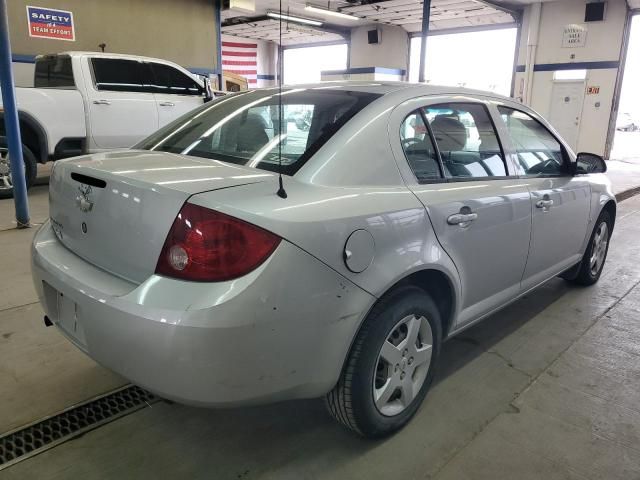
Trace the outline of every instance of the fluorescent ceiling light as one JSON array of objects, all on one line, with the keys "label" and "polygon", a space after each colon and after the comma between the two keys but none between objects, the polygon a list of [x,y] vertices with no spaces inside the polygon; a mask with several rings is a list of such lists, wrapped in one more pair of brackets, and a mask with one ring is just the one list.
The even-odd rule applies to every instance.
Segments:
[{"label": "fluorescent ceiling light", "polygon": [[268,11],[266,16],[273,18],[285,20],[293,22],[298,23],[306,24],[316,26],[321,26],[323,22],[315,20],[301,17],[289,15],[281,14],[277,12]]},{"label": "fluorescent ceiling light", "polygon": [[336,11],[334,11],[327,9],[307,4],[304,9],[316,13],[323,15],[331,16],[347,20],[357,21],[361,18],[350,15]]}]

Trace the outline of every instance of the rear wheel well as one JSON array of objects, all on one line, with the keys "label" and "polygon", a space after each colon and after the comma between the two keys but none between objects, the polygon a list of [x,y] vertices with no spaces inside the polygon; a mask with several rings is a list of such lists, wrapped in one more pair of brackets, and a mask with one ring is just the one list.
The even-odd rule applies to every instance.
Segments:
[{"label": "rear wheel well", "polygon": [[[28,147],[31,152],[35,155],[36,159],[39,163],[46,163],[48,155],[48,153],[44,147],[46,141],[35,126],[21,114],[19,120],[20,134],[22,143]],[[0,117],[0,136],[6,137],[6,131],[4,117]]]},{"label": "rear wheel well", "polygon": [[442,271],[430,269],[415,272],[398,282],[392,289],[402,286],[408,285],[412,285],[422,289],[431,296],[439,311],[442,323],[442,337],[446,338],[451,327],[455,303],[454,290],[450,280]]},{"label": "rear wheel well", "polygon": [[384,292],[371,307],[364,320],[359,326],[355,333],[343,364],[344,368],[354,345],[356,339],[368,317],[382,299],[387,297],[399,288],[407,286],[414,286],[419,288],[431,296],[440,314],[442,339],[446,339],[452,326],[455,303],[455,291],[452,283],[448,276],[439,270],[431,269],[425,269],[411,274],[400,280]]},{"label": "rear wheel well", "polygon": [[42,163],[46,160],[43,160],[43,154],[41,146],[41,140],[39,135],[37,131],[27,122],[20,120],[20,127],[22,142],[25,145],[32,151],[36,158],[39,163]]}]

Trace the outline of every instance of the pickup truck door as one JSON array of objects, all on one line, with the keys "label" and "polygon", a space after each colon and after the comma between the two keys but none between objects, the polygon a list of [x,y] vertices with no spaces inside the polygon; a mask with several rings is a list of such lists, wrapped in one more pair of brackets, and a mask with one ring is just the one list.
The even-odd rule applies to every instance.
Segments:
[{"label": "pickup truck door", "polygon": [[158,114],[155,97],[148,82],[143,78],[143,65],[140,61],[124,59],[99,57],[101,58],[89,58],[90,76],[93,80],[93,84],[88,84],[86,89],[91,137],[94,147],[90,150],[98,150],[131,147],[158,129]]},{"label": "pickup truck door", "polygon": [[[427,209],[437,239],[455,264],[459,274],[461,290],[461,303],[456,328],[476,319],[519,295],[529,246],[531,222],[530,194],[525,183],[510,174],[486,104],[461,97],[461,101],[439,103],[436,98],[405,116],[400,129],[400,141],[401,169],[408,164],[413,179],[402,173],[409,187]],[[390,132],[393,141],[395,127]]]},{"label": "pickup truck door", "polygon": [[165,64],[154,62],[148,64],[151,69],[155,80],[155,97],[159,118],[159,127],[166,125],[180,116],[203,104],[204,100],[204,89],[192,77],[172,66]]},{"label": "pickup truck door", "polygon": [[579,261],[589,222],[591,189],[586,177],[570,175],[569,160],[566,148],[542,122],[525,112],[505,106],[499,106],[498,110],[508,133],[515,157],[513,162],[519,171],[520,178],[527,183],[531,194],[532,208],[532,229],[530,249],[526,267],[523,277],[523,288],[528,289],[562,272]]}]

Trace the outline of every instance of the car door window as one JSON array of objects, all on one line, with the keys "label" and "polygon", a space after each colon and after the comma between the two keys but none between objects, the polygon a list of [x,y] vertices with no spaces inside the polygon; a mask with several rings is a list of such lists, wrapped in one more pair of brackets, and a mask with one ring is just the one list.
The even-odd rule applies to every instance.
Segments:
[{"label": "car door window", "polygon": [[536,176],[545,175],[558,176],[566,174],[564,150],[559,141],[539,122],[529,115],[518,110],[500,106],[498,109],[508,131],[517,156],[517,165],[520,170],[519,174]]},{"label": "car door window", "polygon": [[201,95],[203,91],[202,87],[192,78],[182,72],[171,66],[157,63],[150,64],[154,74],[157,93],[175,94],[182,95]]},{"label": "car door window", "polygon": [[422,115],[420,111],[416,110],[407,116],[401,125],[400,134],[400,139],[405,156],[409,165],[419,182],[425,182],[441,178],[441,174],[437,154]]},{"label": "car door window", "polygon": [[141,69],[141,62],[133,60],[129,60],[106,58],[93,58],[91,61],[96,89],[103,91],[112,91],[141,92],[145,91],[143,85]]},{"label": "car door window", "polygon": [[502,151],[492,122],[485,106],[481,104],[465,103],[451,103],[431,106],[424,109],[428,121],[439,151],[446,176],[455,179],[462,179],[482,177],[503,177],[507,175],[507,171]]}]

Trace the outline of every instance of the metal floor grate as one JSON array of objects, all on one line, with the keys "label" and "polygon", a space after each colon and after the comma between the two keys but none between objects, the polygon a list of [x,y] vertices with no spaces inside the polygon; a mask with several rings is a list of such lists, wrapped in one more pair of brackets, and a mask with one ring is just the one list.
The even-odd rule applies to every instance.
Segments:
[{"label": "metal floor grate", "polygon": [[5,434],[0,437],[0,470],[80,435],[101,425],[107,423],[132,412],[150,405],[159,399],[149,392],[136,386],[127,386],[66,410],[58,414]]}]

